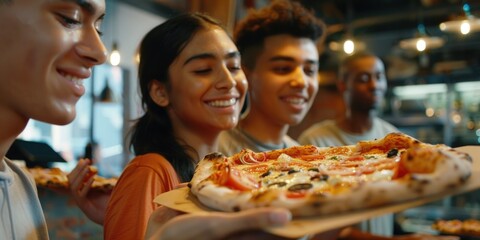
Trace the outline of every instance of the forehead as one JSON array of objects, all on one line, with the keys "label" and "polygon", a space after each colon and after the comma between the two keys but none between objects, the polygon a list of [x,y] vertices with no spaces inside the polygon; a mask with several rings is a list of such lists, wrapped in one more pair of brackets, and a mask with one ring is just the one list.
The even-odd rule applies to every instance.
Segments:
[{"label": "forehead", "polygon": [[223,29],[216,27],[212,27],[207,29],[203,29],[194,34],[190,40],[180,54],[178,58],[180,60],[188,58],[193,55],[207,53],[214,54],[218,54],[222,55],[233,51],[237,51],[236,46],[231,39]]},{"label": "forehead", "polygon": [[290,56],[301,60],[305,60],[318,61],[318,52],[315,44],[311,39],[307,38],[300,38],[296,37],[286,34],[278,34],[280,35],[275,35],[265,38],[264,43],[263,50],[261,54],[268,57],[278,55]]},{"label": "forehead", "polygon": [[353,60],[349,65],[349,67],[350,71],[359,72],[367,72],[382,71],[384,70],[384,66],[382,62],[379,58],[372,56],[366,56]]},{"label": "forehead", "polygon": [[14,1],[18,1],[27,2],[28,5],[30,1],[31,2],[36,2],[40,4],[44,4],[48,6],[57,6],[60,4],[69,4],[76,5],[81,8],[84,12],[97,18],[101,17],[104,15],[106,6],[105,1],[106,0],[40,0],[12,0]]},{"label": "forehead", "polygon": [[70,2],[79,5],[83,9],[93,15],[102,14],[104,14],[105,10],[105,0],[58,0],[56,1],[65,2]]}]

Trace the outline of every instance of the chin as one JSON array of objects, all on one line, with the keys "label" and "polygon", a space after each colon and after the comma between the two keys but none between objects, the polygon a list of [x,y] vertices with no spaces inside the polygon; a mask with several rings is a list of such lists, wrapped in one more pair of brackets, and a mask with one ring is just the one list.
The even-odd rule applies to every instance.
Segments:
[{"label": "chin", "polygon": [[238,122],[239,121],[228,121],[230,122],[225,122],[221,124],[219,125],[221,125],[220,129],[223,131],[225,130],[229,130],[235,128]]},{"label": "chin", "polygon": [[295,117],[290,119],[287,124],[291,126],[293,126],[297,125],[303,120],[304,116],[303,115],[301,116],[295,116]]},{"label": "chin", "polygon": [[70,123],[74,120],[76,116],[76,112],[74,111],[62,111],[62,112],[55,114],[51,114],[51,117],[42,121],[53,124],[58,125],[66,125]]},{"label": "chin", "polygon": [[74,117],[66,117],[64,118],[58,118],[54,119],[51,121],[46,121],[46,122],[57,125],[66,125],[70,123],[74,120]]}]

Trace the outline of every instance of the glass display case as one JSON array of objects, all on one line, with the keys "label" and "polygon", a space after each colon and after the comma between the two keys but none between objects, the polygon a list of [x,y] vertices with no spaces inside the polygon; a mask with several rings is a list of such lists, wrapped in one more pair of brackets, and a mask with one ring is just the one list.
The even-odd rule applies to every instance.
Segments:
[{"label": "glass display case", "polygon": [[[382,117],[396,126],[402,131],[422,141],[435,144],[444,144],[454,147],[470,145],[480,145],[480,75],[470,74],[466,78],[447,76],[442,76],[421,81],[417,79],[411,82],[398,82],[391,84],[386,99]],[[470,219],[480,219],[480,190],[449,197],[420,207],[414,208],[395,214],[395,234],[412,233],[417,232],[439,234],[431,226],[437,219],[457,219],[461,220]]]},{"label": "glass display case", "polygon": [[383,118],[395,125],[402,131],[415,137],[422,141],[433,143],[443,143],[454,147],[468,145],[476,145],[480,144],[480,78],[479,81],[472,81],[449,83],[440,83],[397,86],[391,88],[389,92]]}]

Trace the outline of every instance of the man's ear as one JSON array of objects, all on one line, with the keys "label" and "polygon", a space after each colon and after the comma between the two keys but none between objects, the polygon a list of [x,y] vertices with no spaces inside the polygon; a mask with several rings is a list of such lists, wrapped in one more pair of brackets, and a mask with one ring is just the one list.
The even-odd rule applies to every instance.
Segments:
[{"label": "man's ear", "polygon": [[157,80],[153,80],[150,84],[149,94],[153,101],[158,105],[162,107],[165,107],[169,105],[169,97],[166,85]]}]

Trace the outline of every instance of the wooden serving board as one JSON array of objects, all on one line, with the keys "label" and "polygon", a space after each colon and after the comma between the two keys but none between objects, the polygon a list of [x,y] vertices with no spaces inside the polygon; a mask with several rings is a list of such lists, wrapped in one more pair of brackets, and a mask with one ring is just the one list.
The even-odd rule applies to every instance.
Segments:
[{"label": "wooden serving board", "polygon": [[[468,153],[473,157],[473,163],[472,176],[464,186],[451,191],[436,195],[406,202],[389,205],[381,207],[349,212],[339,214],[297,219],[292,220],[288,225],[284,226],[265,229],[265,231],[281,236],[291,238],[298,238],[308,234],[312,234],[326,231],[354,224],[362,221],[368,219],[386,214],[398,212],[407,209],[415,207],[431,202],[439,200],[448,196],[469,192],[480,188],[480,146],[463,146],[455,149]],[[189,188],[185,187],[164,193],[156,197],[154,202],[173,209],[189,213],[212,211],[216,211],[202,205],[194,196],[190,194]]]}]

